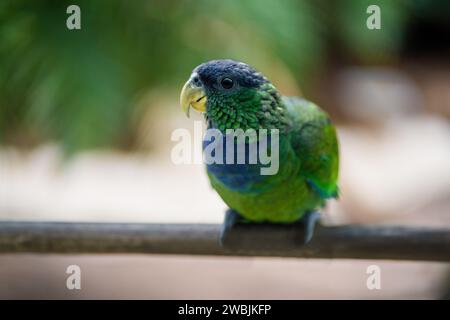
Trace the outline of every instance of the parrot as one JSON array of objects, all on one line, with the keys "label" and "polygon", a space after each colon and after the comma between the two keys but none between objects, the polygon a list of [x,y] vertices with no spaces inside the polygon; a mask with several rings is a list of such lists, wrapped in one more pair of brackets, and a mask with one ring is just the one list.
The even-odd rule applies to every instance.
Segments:
[{"label": "parrot", "polygon": [[[230,209],[236,214],[243,223],[289,224],[301,221],[308,227],[306,239],[311,239],[315,221],[311,223],[317,209],[323,207],[328,199],[338,198],[339,147],[336,130],[327,113],[314,103],[300,97],[282,96],[276,87],[261,73],[246,63],[228,59],[205,62],[194,68],[180,95],[180,106],[189,118],[190,107],[202,113],[206,121],[207,129],[216,129],[225,134],[227,129],[252,129],[257,132],[262,129],[278,129],[279,167],[275,175],[261,175],[256,164],[222,164],[212,163],[206,165],[207,174],[212,186]],[[203,146],[209,144],[204,139]]]}]

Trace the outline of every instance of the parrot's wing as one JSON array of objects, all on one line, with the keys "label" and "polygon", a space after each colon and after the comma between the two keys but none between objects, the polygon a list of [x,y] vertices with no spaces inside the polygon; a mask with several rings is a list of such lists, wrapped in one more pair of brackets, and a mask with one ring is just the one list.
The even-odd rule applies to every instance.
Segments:
[{"label": "parrot's wing", "polygon": [[338,188],[337,184],[339,164],[339,155],[336,131],[327,114],[314,104],[304,99],[292,97],[287,97],[283,99],[290,116],[293,121],[293,125],[291,133],[291,144],[296,154],[300,160],[300,173],[306,180],[309,185],[323,198],[338,197]]}]

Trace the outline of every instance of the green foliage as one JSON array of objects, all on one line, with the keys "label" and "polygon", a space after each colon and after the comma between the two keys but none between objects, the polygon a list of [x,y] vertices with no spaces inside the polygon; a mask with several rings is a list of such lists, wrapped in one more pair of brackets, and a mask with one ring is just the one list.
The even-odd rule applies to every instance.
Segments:
[{"label": "green foliage", "polygon": [[[197,0],[162,1],[135,1],[113,0],[109,1],[5,0],[0,3],[0,143],[32,144],[50,140],[61,142],[69,152],[85,148],[123,145],[132,135],[134,125],[132,120],[140,117],[136,102],[140,94],[154,87],[173,87],[174,96],[193,67],[207,60],[218,58],[233,58],[247,62],[264,71],[282,64],[291,71],[300,86],[304,87],[325,62],[328,42],[335,38],[346,44],[350,54],[370,59],[373,47],[385,54],[392,54],[402,34],[405,13],[403,6],[393,1],[382,1],[387,9],[383,34],[368,33],[364,27],[367,15],[363,7],[367,1],[342,1],[331,5],[329,1],[295,0],[239,0],[219,1]],[[66,7],[75,3],[81,7],[81,30],[71,31],[66,28]],[[354,27],[358,22],[362,27]]]},{"label": "green foliage", "polygon": [[[338,36],[339,40],[345,48],[347,53],[357,57],[364,62],[372,62],[387,59],[396,55],[402,44],[402,37],[404,34],[405,20],[408,16],[410,11],[408,7],[404,1],[380,0],[346,0],[338,7],[336,11]],[[370,13],[366,13],[367,8],[371,5],[378,5],[381,13],[381,29],[375,31],[367,28],[357,26],[366,26],[366,21]]]}]

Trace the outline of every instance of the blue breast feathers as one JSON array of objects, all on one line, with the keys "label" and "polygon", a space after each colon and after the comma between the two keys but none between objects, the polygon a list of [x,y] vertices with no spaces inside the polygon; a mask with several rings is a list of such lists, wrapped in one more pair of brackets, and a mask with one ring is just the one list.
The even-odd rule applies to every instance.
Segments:
[{"label": "blue breast feathers", "polygon": [[218,137],[205,138],[203,141],[204,161],[205,161],[208,173],[212,175],[219,181],[228,188],[232,190],[244,192],[249,192],[256,183],[264,181],[269,176],[261,175],[261,168],[269,166],[261,163],[258,151],[260,147],[256,141],[252,142],[247,141],[243,142],[225,135]]}]

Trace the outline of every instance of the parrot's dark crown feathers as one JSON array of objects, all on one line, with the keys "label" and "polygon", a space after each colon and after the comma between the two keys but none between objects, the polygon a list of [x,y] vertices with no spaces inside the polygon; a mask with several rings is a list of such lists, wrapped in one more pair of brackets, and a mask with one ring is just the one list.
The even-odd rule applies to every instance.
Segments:
[{"label": "parrot's dark crown feathers", "polygon": [[269,82],[263,75],[248,65],[244,63],[232,60],[213,60],[208,62],[207,62],[200,65],[194,70],[199,76],[204,85],[208,87],[212,87],[221,79],[225,77],[229,77],[238,82],[241,87],[256,88],[260,86],[261,84]]}]

